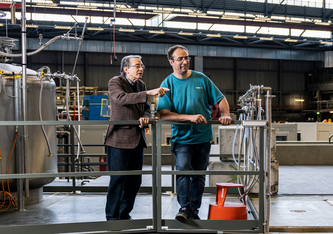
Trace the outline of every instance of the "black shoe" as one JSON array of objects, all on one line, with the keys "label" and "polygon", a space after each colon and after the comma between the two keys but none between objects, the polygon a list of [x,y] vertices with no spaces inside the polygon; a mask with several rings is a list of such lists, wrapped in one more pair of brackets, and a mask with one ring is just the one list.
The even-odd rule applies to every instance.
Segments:
[{"label": "black shoe", "polygon": [[133,220],[131,216],[126,216],[128,217],[123,217],[119,219],[121,220]]},{"label": "black shoe", "polygon": [[182,207],[176,215],[175,219],[181,222],[185,222],[186,221],[190,218],[190,214],[187,208],[185,206],[183,209]]},{"label": "black shoe", "polygon": [[199,218],[198,214],[199,211],[198,210],[194,210],[191,214],[190,219],[200,220],[200,216]]}]

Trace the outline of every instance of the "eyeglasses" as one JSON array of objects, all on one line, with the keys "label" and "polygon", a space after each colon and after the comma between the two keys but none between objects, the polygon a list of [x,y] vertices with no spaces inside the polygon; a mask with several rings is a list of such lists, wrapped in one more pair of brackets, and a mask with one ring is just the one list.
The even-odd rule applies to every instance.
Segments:
[{"label": "eyeglasses", "polygon": [[190,57],[187,56],[183,57],[179,57],[175,59],[172,59],[178,62],[182,62],[184,60],[189,61],[190,59]]},{"label": "eyeglasses", "polygon": [[140,65],[138,64],[134,65],[130,65],[129,67],[136,67],[134,68],[138,69],[142,68],[144,70],[145,69],[145,65],[141,64]]}]

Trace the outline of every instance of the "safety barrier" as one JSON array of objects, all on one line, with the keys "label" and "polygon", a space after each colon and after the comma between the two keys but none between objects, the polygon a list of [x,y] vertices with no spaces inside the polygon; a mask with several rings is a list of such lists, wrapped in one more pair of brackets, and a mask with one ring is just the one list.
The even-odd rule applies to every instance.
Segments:
[{"label": "safety barrier", "polygon": [[[259,171],[169,171],[161,170],[161,129],[162,124],[174,124],[174,122],[166,121],[151,121],[152,133],[152,170],[148,171],[88,172],[71,172],[49,173],[19,174],[4,174],[0,175],[0,179],[15,179],[22,180],[26,178],[68,177],[100,176],[111,175],[129,175],[148,174],[152,175],[152,219],[128,220],[122,220],[109,222],[105,221],[97,222],[73,223],[50,224],[36,225],[8,226],[0,226],[0,233],[9,233],[13,234],[30,233],[42,234],[55,233],[69,233],[78,232],[129,233],[179,233],[179,232],[192,233],[265,233],[265,227],[264,207],[265,201],[265,163],[264,130],[266,127],[266,121],[241,121],[247,126],[256,126],[259,130]],[[162,219],[162,187],[161,182],[162,175],[256,175],[259,179],[259,199],[258,214],[251,201],[247,196],[246,201],[249,210],[253,215],[253,220],[190,220],[184,223],[174,220],[166,219]],[[61,125],[106,125],[110,124],[119,125],[137,125],[138,121],[85,121],[81,122],[61,121]],[[59,121],[0,121],[0,125],[21,125],[59,125]],[[208,121],[208,124],[219,124],[219,121]],[[233,121],[232,124],[238,124],[240,121]],[[176,123],[179,124],[194,124],[192,123]]]}]

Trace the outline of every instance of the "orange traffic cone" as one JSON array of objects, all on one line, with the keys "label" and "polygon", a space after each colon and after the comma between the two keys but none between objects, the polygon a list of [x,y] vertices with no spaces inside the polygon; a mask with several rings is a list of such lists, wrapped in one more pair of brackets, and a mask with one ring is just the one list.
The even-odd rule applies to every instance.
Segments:
[{"label": "orange traffic cone", "polygon": [[243,194],[244,192],[244,188],[242,184],[226,183],[217,183],[216,186],[217,186],[216,201],[217,202],[210,203],[209,208],[208,216],[208,220],[247,220],[247,212],[246,203],[245,199],[243,199],[244,203],[230,202],[225,202],[228,189],[229,188],[235,188],[240,187],[242,191]]}]

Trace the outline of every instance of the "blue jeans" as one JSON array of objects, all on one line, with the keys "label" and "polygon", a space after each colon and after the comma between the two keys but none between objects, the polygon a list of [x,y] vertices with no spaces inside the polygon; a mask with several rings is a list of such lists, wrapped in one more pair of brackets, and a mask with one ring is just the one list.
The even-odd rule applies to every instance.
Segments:
[{"label": "blue jeans", "polygon": [[[132,210],[134,205],[135,198],[141,185],[142,177],[141,175],[114,175],[110,177],[110,181],[108,189],[106,206],[105,210],[106,214],[106,219],[109,220],[126,219],[131,218],[129,214]],[[132,149],[119,149],[107,146],[108,167],[110,171],[142,170],[143,158],[143,144],[140,143],[136,148]]]},{"label": "blue jeans", "polygon": [[[173,142],[171,145],[171,151],[175,154],[176,160],[176,166],[178,171],[189,170],[206,170],[209,160],[209,155],[211,146],[210,142],[198,144],[184,144]],[[191,211],[197,210],[200,208],[205,185],[205,175],[176,175],[177,197],[179,205],[180,203],[181,209],[185,207]]]}]

